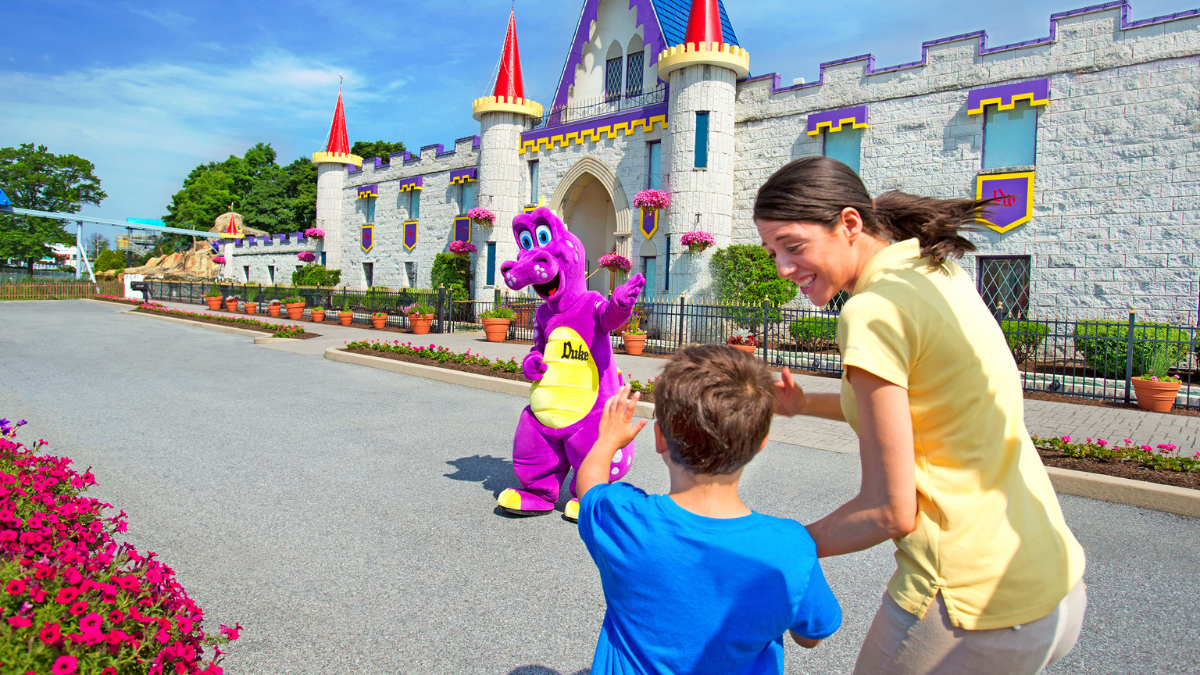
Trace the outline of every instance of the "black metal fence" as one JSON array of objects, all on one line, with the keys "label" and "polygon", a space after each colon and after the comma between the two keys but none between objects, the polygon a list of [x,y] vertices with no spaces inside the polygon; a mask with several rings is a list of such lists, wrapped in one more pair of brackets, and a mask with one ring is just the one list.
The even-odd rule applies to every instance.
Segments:
[{"label": "black metal fence", "polygon": [[[1132,313],[1120,320],[1058,317],[999,319],[1000,327],[1019,371],[1024,390],[1111,401],[1133,402],[1133,378],[1152,373],[1180,378],[1182,384],[1176,406],[1200,410],[1200,335],[1196,326],[1142,320]],[[795,306],[739,305],[681,296],[677,298],[645,298],[637,304],[639,328],[647,333],[644,353],[670,355],[685,344],[725,343],[735,335],[753,336],[758,354],[768,365],[839,376],[843,367],[837,344],[837,310]],[[490,300],[453,300],[449,289],[388,291],[230,284],[218,284],[224,296],[265,303],[297,295],[304,298],[306,319],[316,305],[334,313],[325,320],[336,320],[336,314],[344,305],[354,313],[353,323],[369,324],[371,312],[386,312],[388,326],[410,328],[404,308],[418,301],[434,307],[434,334],[481,329],[481,314],[498,306],[509,306],[514,312],[507,339],[534,341],[536,312],[542,301],[537,296],[496,293]],[[202,303],[211,283],[150,281],[152,299]],[[615,350],[623,347],[619,330],[610,337]]]}]

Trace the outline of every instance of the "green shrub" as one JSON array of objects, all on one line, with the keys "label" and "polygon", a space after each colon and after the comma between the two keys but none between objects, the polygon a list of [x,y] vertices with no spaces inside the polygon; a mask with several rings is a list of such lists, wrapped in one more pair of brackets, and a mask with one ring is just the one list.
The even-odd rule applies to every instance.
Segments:
[{"label": "green shrub", "polygon": [[206,292],[204,297],[208,298],[211,297],[223,297],[223,293],[217,284],[212,284],[211,288]]},{"label": "green shrub", "polygon": [[837,332],[837,321],[836,317],[815,316],[798,319],[792,322],[789,327],[789,332],[802,351],[823,351],[831,348],[836,344]]},{"label": "green shrub", "polygon": [[125,264],[126,260],[125,253],[110,249],[106,249],[99,254],[94,263],[94,271],[98,273],[113,270],[120,271],[126,268]]},{"label": "green shrub", "polygon": [[763,246],[752,244],[736,244],[717,250],[712,256],[710,266],[717,295],[721,302],[760,305],[765,299],[776,305],[787,303],[797,295],[798,288],[791,280],[779,278],[774,262]]},{"label": "green shrub", "polygon": [[1046,336],[1049,332],[1049,325],[1040,322],[1024,320],[1003,320],[1000,325],[1010,352],[1018,364],[1033,359],[1038,349],[1044,341]]},{"label": "green shrub", "polygon": [[480,314],[480,318],[485,318],[506,319],[511,320],[515,318],[515,312],[511,307],[501,306],[483,312]]},{"label": "green shrub", "polygon": [[[1128,324],[1120,321],[1106,322],[1077,322],[1074,333],[1075,349],[1091,369],[1109,379],[1124,379],[1126,371]],[[1189,338],[1186,333],[1165,323],[1153,322],[1139,322],[1134,325],[1132,366],[1134,375],[1141,374],[1149,364],[1154,352],[1172,344],[1182,343],[1178,348],[1179,357],[1186,353]]]},{"label": "green shrub", "polygon": [[431,279],[432,287],[436,289],[443,285],[452,291],[454,300],[461,301],[469,299],[469,283],[473,276],[471,270],[471,262],[469,258],[460,257],[452,253],[439,253],[435,257],[431,270]]},{"label": "green shrub", "polygon": [[311,263],[292,273],[292,286],[321,286],[330,287],[339,285],[341,270],[330,270],[319,264]]}]

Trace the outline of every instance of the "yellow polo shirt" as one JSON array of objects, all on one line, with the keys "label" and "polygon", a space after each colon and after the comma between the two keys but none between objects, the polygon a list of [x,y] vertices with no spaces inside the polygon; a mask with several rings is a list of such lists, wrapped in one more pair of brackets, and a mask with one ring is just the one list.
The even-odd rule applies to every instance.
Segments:
[{"label": "yellow polo shirt", "polygon": [[[940,590],[954,626],[977,631],[1024,624],[1048,615],[1082,577],[1085,565],[1084,552],[1066,524],[1054,491],[1024,423],[1022,390],[1018,372],[999,326],[962,269],[950,261],[940,269],[929,267],[915,238],[890,245],[867,263],[838,322],[838,341],[844,364],[867,371],[908,390],[914,435],[918,512],[915,531],[895,540],[898,569],[889,583],[888,594],[903,608],[920,618]],[[848,422],[858,431],[855,392],[843,374],[840,403]]]}]

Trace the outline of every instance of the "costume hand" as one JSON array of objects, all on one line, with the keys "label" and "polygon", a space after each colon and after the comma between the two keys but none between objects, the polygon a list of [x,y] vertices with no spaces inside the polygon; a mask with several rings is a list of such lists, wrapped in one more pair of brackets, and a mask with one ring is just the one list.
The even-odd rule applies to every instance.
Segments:
[{"label": "costume hand", "polygon": [[619,306],[625,308],[633,307],[641,293],[645,285],[646,281],[643,275],[639,273],[634,275],[625,283],[615,289],[612,294],[612,301]]},{"label": "costume hand", "polygon": [[640,398],[640,392],[636,393],[629,397],[631,387],[627,384],[606,402],[599,426],[598,440],[597,445],[603,445],[614,450],[624,447],[634,440],[643,427],[647,424],[648,420],[643,419],[633,422],[632,417],[637,403]]},{"label": "costume hand", "polygon": [[538,381],[542,379],[544,373],[548,370],[548,366],[543,362],[542,352],[532,351],[523,359],[522,366],[523,374],[528,379],[532,381]]},{"label": "costume hand", "polygon": [[774,412],[781,415],[792,416],[802,413],[807,402],[803,389],[795,382],[788,368],[784,367],[781,376],[781,380],[775,383],[775,397]]}]

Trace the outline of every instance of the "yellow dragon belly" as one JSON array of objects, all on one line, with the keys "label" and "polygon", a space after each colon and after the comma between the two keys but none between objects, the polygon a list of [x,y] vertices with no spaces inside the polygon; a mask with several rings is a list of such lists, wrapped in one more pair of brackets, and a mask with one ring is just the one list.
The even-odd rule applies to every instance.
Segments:
[{"label": "yellow dragon belly", "polygon": [[560,429],[580,421],[593,407],[599,394],[599,373],[588,346],[575,330],[565,327],[557,327],[550,335],[543,353],[543,362],[548,367],[542,379],[532,385],[530,395],[531,409],[538,421],[549,428]]}]

